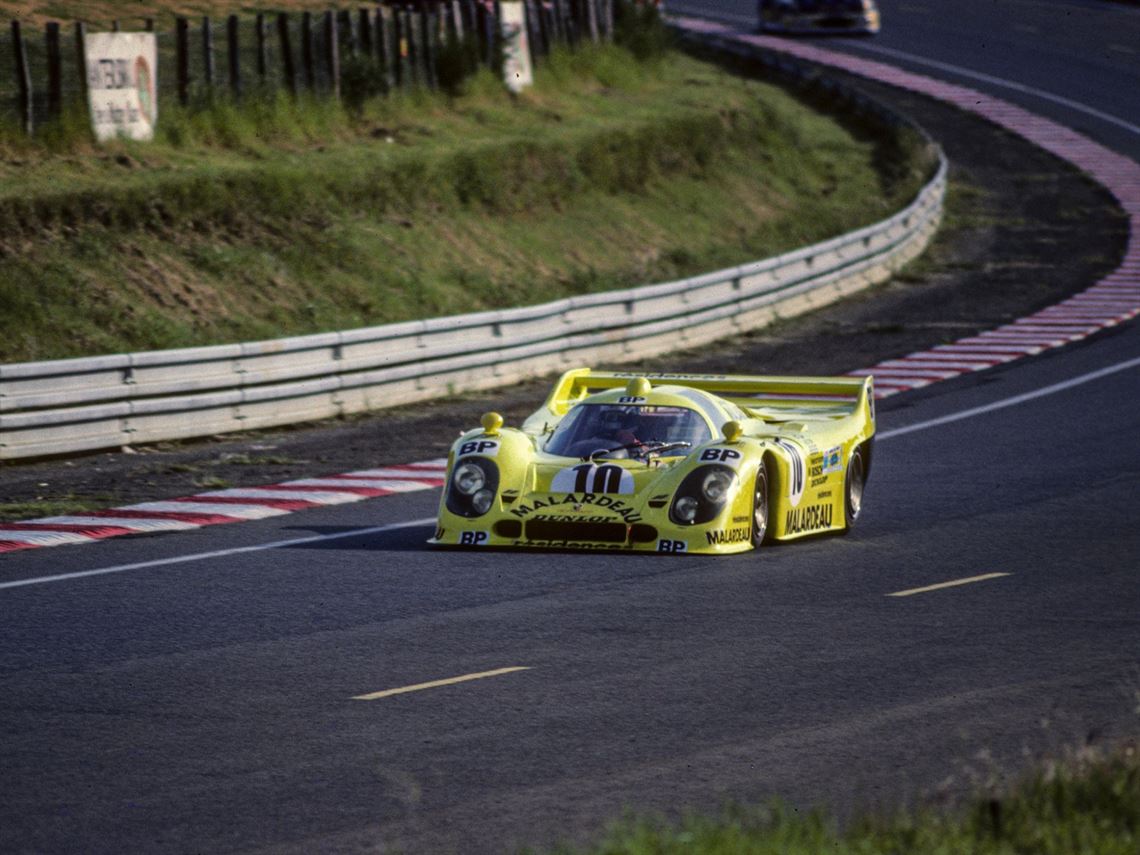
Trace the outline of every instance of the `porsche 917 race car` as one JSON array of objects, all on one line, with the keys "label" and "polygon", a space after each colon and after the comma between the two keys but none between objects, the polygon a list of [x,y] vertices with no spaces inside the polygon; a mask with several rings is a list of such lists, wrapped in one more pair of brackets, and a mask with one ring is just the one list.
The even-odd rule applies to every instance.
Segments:
[{"label": "porsche 917 race car", "polygon": [[484,414],[481,428],[464,433],[452,446],[432,544],[475,547],[520,547],[722,554],[746,551],[772,540],[789,540],[828,531],[846,531],[859,516],[872,458],[875,417],[871,378],[763,377],[610,373],[583,368],[564,373],[541,408],[516,428],[505,427],[499,413]]},{"label": "porsche 917 race car", "polygon": [[800,34],[843,33],[873,34],[880,31],[880,13],[874,0],[758,0],[759,28],[761,32]]}]

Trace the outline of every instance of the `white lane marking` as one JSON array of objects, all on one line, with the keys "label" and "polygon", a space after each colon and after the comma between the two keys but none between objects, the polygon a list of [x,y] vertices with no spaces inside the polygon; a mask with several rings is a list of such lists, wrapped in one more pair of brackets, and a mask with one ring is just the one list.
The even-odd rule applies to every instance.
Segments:
[{"label": "white lane marking", "polygon": [[357,696],[353,696],[352,700],[371,701],[395,695],[456,684],[464,682],[498,676],[519,671],[530,670],[530,666],[513,666],[482,672],[474,673],[417,684],[396,688],[384,690]]},{"label": "white lane marking", "polygon": [[976,576],[958,579],[916,588],[909,589],[891,593],[884,595],[891,597],[904,597],[927,592],[975,583],[988,580],[1013,575],[1006,572],[996,572]]},{"label": "white lane marking", "polygon": [[0,583],[0,590],[145,569],[219,558],[246,553],[289,547],[386,532],[402,528],[432,524],[436,523],[436,517],[415,520],[330,534],[253,545],[173,557],[76,572],[17,580]]},{"label": "white lane marking", "polygon": [[1054,394],[1123,371],[1140,366],[1140,357],[1135,358],[1029,392],[991,403],[933,419],[882,432],[876,435],[876,440],[883,440],[970,418]]},{"label": "white lane marking", "polygon": [[853,47],[853,51],[865,51],[906,60],[915,64],[935,68],[967,78],[981,81],[1037,97],[1092,116],[1122,128],[1136,135],[1140,135],[1140,126],[1124,120],[1118,117],[1067,98],[1033,87],[952,64],[930,59],[907,52],[878,45],[859,44]]}]

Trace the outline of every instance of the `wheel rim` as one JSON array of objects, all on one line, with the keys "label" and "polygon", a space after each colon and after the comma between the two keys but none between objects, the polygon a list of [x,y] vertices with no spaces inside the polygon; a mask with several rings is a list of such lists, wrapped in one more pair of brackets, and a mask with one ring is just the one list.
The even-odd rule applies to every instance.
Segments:
[{"label": "wheel rim", "polygon": [[753,523],[752,540],[754,546],[760,546],[766,534],[768,522],[768,498],[766,470],[762,466],[757,473],[753,504]]},{"label": "wheel rim", "polygon": [[847,511],[849,522],[857,518],[861,510],[864,486],[864,472],[861,453],[857,450],[853,455],[849,464],[847,490]]}]

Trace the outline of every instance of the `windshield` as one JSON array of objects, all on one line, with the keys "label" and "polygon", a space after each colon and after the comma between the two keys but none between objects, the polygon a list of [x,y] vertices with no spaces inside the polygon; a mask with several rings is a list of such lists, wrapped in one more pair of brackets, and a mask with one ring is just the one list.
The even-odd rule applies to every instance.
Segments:
[{"label": "windshield", "polygon": [[545,450],[550,453],[570,457],[586,457],[599,450],[639,444],[654,445],[670,443],[688,443],[694,446],[711,440],[711,432],[704,420],[696,411],[684,407],[666,406],[599,404],[582,404],[575,407],[561,422],[547,443]]}]

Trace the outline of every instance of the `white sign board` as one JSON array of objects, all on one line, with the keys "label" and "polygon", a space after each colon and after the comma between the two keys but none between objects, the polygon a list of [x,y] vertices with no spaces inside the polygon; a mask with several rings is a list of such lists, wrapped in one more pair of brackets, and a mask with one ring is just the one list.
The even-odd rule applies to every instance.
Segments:
[{"label": "white sign board", "polygon": [[154,33],[93,33],[85,35],[84,46],[90,107],[94,134],[99,141],[124,137],[135,140],[152,140],[157,114],[157,78],[156,39]]},{"label": "white sign board", "polygon": [[530,51],[527,35],[525,4],[520,0],[503,0],[500,4],[500,23],[503,42],[503,66],[504,82],[509,90],[516,93],[533,84],[533,76]]}]

